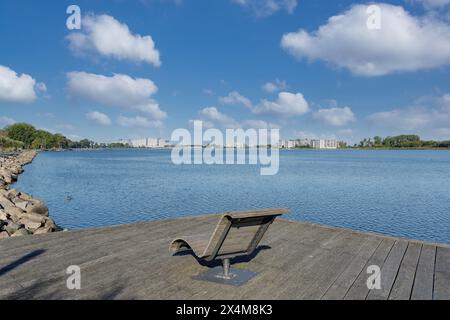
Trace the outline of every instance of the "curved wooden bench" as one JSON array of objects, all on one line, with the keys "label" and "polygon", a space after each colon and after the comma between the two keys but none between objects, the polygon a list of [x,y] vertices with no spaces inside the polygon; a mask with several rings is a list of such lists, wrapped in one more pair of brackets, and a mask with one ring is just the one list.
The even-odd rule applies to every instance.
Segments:
[{"label": "curved wooden bench", "polygon": [[185,250],[192,250],[197,257],[209,261],[217,259],[221,259],[223,263],[223,274],[217,276],[226,279],[230,279],[234,277],[230,272],[230,259],[235,257],[242,256],[251,255],[258,245],[271,223],[279,216],[288,212],[288,209],[265,209],[249,211],[225,213],[220,219],[213,232],[206,233],[175,238],[170,245],[169,249],[173,254]]}]

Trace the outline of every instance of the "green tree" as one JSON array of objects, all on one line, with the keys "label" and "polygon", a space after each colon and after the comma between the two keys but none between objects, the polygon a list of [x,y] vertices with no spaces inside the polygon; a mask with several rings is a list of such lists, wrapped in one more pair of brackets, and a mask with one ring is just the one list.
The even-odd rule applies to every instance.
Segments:
[{"label": "green tree", "polygon": [[14,140],[8,137],[4,136],[0,136],[0,149],[2,150],[9,149],[13,149],[15,150],[20,149],[24,147],[24,143],[20,141]]},{"label": "green tree", "polygon": [[31,146],[33,149],[47,149],[50,142],[51,142],[52,138],[52,134],[44,130],[36,130],[34,137],[34,139]]},{"label": "green tree", "polygon": [[378,147],[383,145],[383,140],[380,136],[376,136],[372,139],[374,140],[374,144],[377,148],[378,145]]},{"label": "green tree", "polygon": [[7,136],[11,139],[23,142],[26,148],[30,148],[32,143],[34,140],[34,136],[36,132],[36,130],[32,125],[24,123],[18,123],[7,126],[5,129]]}]

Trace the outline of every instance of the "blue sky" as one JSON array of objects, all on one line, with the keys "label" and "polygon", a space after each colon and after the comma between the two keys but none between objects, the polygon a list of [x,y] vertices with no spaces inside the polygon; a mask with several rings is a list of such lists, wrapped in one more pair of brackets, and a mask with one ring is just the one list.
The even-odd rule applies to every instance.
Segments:
[{"label": "blue sky", "polygon": [[[0,2],[0,127],[11,123],[24,121],[53,132],[60,132],[73,139],[87,138],[102,141],[150,136],[168,137],[175,128],[189,128],[191,120],[202,119],[206,125],[220,128],[235,127],[280,127],[282,138],[335,137],[351,143],[368,136],[416,133],[427,139],[450,139],[450,0],[406,0],[372,3],[353,1],[298,0],[226,0],[56,1],[5,1]],[[81,30],[67,30],[67,6],[77,4],[81,10]],[[366,11],[369,4],[375,4],[379,10],[380,28],[369,29],[365,21],[374,16]]]}]

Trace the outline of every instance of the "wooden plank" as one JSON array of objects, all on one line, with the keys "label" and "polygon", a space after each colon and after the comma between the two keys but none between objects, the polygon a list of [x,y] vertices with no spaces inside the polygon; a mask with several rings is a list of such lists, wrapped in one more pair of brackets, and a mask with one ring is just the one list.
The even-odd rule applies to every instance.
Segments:
[{"label": "wooden plank", "polygon": [[[333,263],[334,259],[339,259],[339,256],[346,256],[348,260],[349,253],[345,253],[346,243],[351,247],[364,242],[360,238],[352,237],[345,231],[334,230],[334,235],[315,250],[315,253],[311,255],[309,259],[305,260],[306,263],[294,263],[291,275],[286,282],[274,296],[282,299],[298,299],[305,295],[311,295],[307,298],[317,298],[314,294],[316,288],[310,286],[322,277],[326,277],[330,273],[332,274],[338,272],[338,267]],[[334,269],[329,267],[334,264]],[[331,229],[329,234],[333,234]],[[320,291],[321,288],[316,289]]]},{"label": "wooden plank", "polygon": [[421,251],[417,269],[414,283],[411,298],[413,300],[432,300],[433,298],[434,273],[435,263],[436,245],[428,245],[424,244]]},{"label": "wooden plank", "polygon": [[381,268],[381,289],[373,289],[368,293],[367,299],[372,300],[384,300],[388,299],[390,293],[398,273],[400,265],[402,261],[408,246],[408,242],[403,240],[397,240],[394,245],[383,265]]},{"label": "wooden plank", "polygon": [[418,243],[410,242],[407,249],[396,278],[389,297],[390,300],[409,300],[411,296],[412,292],[413,285],[416,274],[420,253],[422,248],[422,244]]},{"label": "wooden plank", "polygon": [[346,239],[344,239],[344,247],[340,248],[338,247],[332,251],[331,255],[324,264],[324,268],[322,269],[316,268],[311,285],[301,293],[295,296],[296,298],[305,299],[321,299],[324,294],[344,270],[349,266],[352,261],[362,250],[366,250],[365,244],[369,241],[369,236],[365,236],[360,234],[348,233]]},{"label": "wooden plank", "polygon": [[450,249],[441,247],[437,247],[436,256],[435,274],[434,289],[434,299],[439,300],[450,300]]},{"label": "wooden plank", "polygon": [[[273,256],[269,263],[265,266],[271,267],[265,270],[265,283],[270,283],[270,286],[263,286],[255,281],[246,288],[241,298],[244,299],[274,299],[277,294],[282,294],[282,290],[285,286],[289,279],[312,263],[323,250],[320,246],[339,234],[339,230],[321,230],[315,227],[306,228],[304,232],[296,233],[295,225],[291,225],[288,238],[286,237],[283,250],[278,251],[278,254]],[[275,287],[279,288],[274,292],[273,288]]]},{"label": "wooden plank", "polygon": [[365,300],[369,292],[367,285],[367,280],[369,275],[366,272],[367,268],[372,265],[382,266],[385,260],[393,247],[395,240],[385,238],[377,248],[372,256],[366,264],[361,272],[349,290],[344,297],[345,300]]},{"label": "wooden plank", "polygon": [[325,300],[339,300],[344,298],[344,297],[363,270],[369,259],[371,258],[375,251],[381,243],[383,239],[376,237],[371,237],[363,246],[358,254],[351,262],[347,267],[339,276],[330,286],[325,293],[321,298]]}]

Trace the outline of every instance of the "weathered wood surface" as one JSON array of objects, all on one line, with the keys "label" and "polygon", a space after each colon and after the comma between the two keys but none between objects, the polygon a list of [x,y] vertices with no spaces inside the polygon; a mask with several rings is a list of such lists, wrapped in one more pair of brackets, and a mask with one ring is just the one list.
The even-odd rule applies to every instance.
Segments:
[{"label": "weathered wood surface", "polygon": [[[98,229],[48,234],[0,240],[0,299],[234,299],[450,299],[450,246],[431,244],[388,237],[279,219],[269,228],[252,258],[236,258],[232,267],[243,268],[258,272],[257,276],[241,287],[235,287],[195,280],[191,278],[216,263],[200,265],[193,256],[188,254],[173,256],[168,252],[168,246],[175,237],[186,234],[197,234],[214,228],[220,216],[214,215],[172,220],[166,220]],[[382,290],[369,290],[366,285],[368,276],[367,267],[371,265],[378,265],[381,270]],[[68,290],[66,268],[75,264],[81,268],[81,290]]]}]

